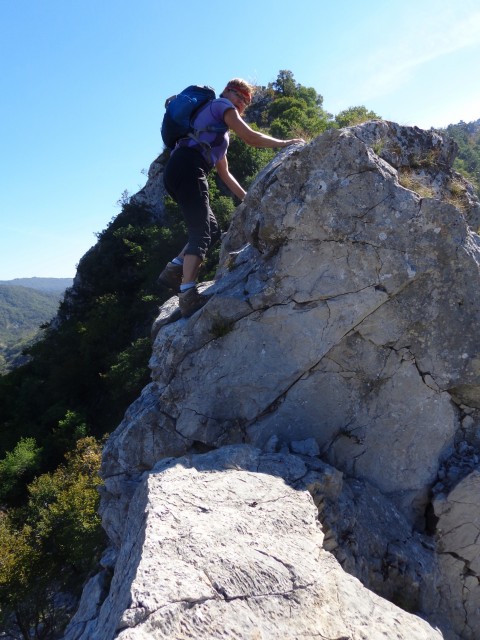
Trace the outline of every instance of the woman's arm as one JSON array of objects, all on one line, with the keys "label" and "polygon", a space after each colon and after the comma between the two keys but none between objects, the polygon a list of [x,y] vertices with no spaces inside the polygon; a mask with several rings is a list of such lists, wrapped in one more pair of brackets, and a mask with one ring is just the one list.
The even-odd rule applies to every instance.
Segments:
[{"label": "woman's arm", "polygon": [[304,143],[303,139],[299,138],[284,140],[277,139],[262,133],[253,130],[245,123],[238,113],[236,109],[228,109],[224,115],[224,120],[228,127],[234,131],[246,144],[255,147],[269,148],[278,147],[285,147],[297,143]]},{"label": "woman's arm", "polygon": [[228,166],[228,162],[226,156],[215,164],[217,172],[219,176],[224,183],[242,202],[246,194],[245,190],[241,186],[236,179],[230,172]]}]

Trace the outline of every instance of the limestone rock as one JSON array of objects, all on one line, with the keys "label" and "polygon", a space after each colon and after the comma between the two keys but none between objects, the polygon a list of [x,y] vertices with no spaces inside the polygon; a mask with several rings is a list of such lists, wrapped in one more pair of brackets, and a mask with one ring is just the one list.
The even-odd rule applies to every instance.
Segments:
[{"label": "limestone rock", "polygon": [[[480,305],[478,297],[480,286],[480,207],[470,186],[452,169],[455,146],[435,133],[385,122],[373,122],[346,129],[329,131],[305,146],[284,150],[262,172],[237,210],[222,247],[216,282],[203,284],[211,298],[193,317],[163,324],[177,304],[174,297],[159,312],[151,361],[152,379],[105,446],[102,471],[105,480],[101,508],[104,525],[119,558],[101,622],[114,632],[120,615],[126,628],[119,637],[140,637],[150,625],[183,629],[213,619],[213,611],[234,611],[239,635],[278,621],[270,584],[263,592],[248,548],[243,547],[238,565],[231,565],[231,551],[224,555],[234,582],[218,569],[213,582],[202,573],[185,592],[181,586],[188,572],[181,544],[168,572],[151,566],[146,545],[142,557],[141,540],[150,523],[167,515],[168,495],[163,506],[152,497],[181,457],[184,468],[194,454],[227,449],[235,462],[232,446],[246,443],[271,455],[268,474],[292,488],[291,468],[280,461],[282,455],[295,467],[295,494],[312,507],[306,491],[313,496],[325,534],[323,545],[335,555],[342,567],[378,594],[422,615],[441,627],[446,639],[472,639],[478,624],[479,597],[476,561],[480,548],[474,535],[480,507],[474,495],[480,450]],[[280,563],[286,572],[264,553],[261,576],[277,566],[278,591],[284,599],[291,576],[309,588],[295,590],[295,613],[306,603],[327,602],[334,619],[342,609],[342,585],[334,605],[303,566],[292,547],[293,557]],[[364,614],[356,610],[347,627],[324,627],[326,637],[360,637]],[[127,547],[153,579],[142,588],[126,564]],[[338,565],[324,551],[312,558],[314,572],[327,556],[328,575],[337,576]],[[406,637],[425,637],[423,624],[408,616]],[[241,584],[260,588],[261,597],[250,610]],[[175,509],[179,529],[168,519],[169,542],[189,526]],[[315,549],[323,544],[304,513],[305,534]],[[258,470],[241,462],[238,472],[256,484]],[[303,612],[305,637],[318,632],[311,616]],[[450,513],[461,522],[462,537],[454,537]],[[220,490],[234,473],[217,474]],[[142,504],[152,510],[145,523],[139,510]],[[277,522],[289,519],[289,500]],[[136,587],[121,596],[121,581]],[[194,485],[198,475],[191,470],[186,475]],[[214,552],[211,562],[220,563],[221,553]],[[371,595],[378,607],[391,607]],[[184,507],[193,516],[192,498]],[[136,525],[140,540],[130,539]],[[404,632],[388,630],[387,638]]]},{"label": "limestone rock", "polygon": [[[178,455],[179,438],[187,450],[194,442],[211,447],[246,440],[262,448],[273,435],[286,442],[314,437],[327,461],[351,475],[364,478],[395,499],[416,525],[423,514],[440,460],[452,454],[460,417],[455,401],[477,406],[480,402],[478,345],[479,311],[475,296],[479,286],[479,239],[469,228],[465,215],[446,200],[440,186],[448,183],[453,150],[436,135],[382,123],[374,123],[346,130],[328,132],[302,149],[289,152],[272,163],[258,180],[237,212],[225,241],[219,278],[207,291],[215,295],[198,315],[162,328],[158,335],[151,363],[160,415],[153,426],[165,455]],[[416,157],[413,170],[426,182],[432,173],[439,199],[422,197],[402,185],[397,168],[375,152],[375,148],[393,162],[390,149],[396,149],[396,166]],[[150,463],[134,451],[124,472]],[[106,458],[121,459],[115,450],[116,434],[107,448]]]},{"label": "limestone rock", "polygon": [[[217,638],[260,639],[340,638],[382,640],[386,637],[401,640],[439,640],[444,636],[423,620],[405,612],[364,588],[359,581],[344,572],[332,555],[322,549],[323,536],[318,523],[316,509],[308,491],[295,488],[290,484],[306,470],[303,461],[287,454],[263,454],[249,447],[227,447],[209,454],[175,459],[159,463],[141,483],[131,504],[124,537],[110,591],[94,627],[90,624],[79,638],[86,640],[182,639],[193,638],[213,640]],[[287,482],[277,474],[280,467]]]},{"label": "limestone rock", "polygon": [[163,182],[163,169],[166,162],[166,159],[162,153],[151,165],[148,172],[148,178],[144,187],[138,192],[131,197],[131,202],[134,203],[148,206],[155,218],[161,221],[165,215],[164,200],[166,192]]},{"label": "limestone rock", "polygon": [[480,562],[479,545],[480,523],[480,467],[461,480],[447,495],[439,493],[434,502],[435,515],[438,519],[437,531],[440,568],[444,576],[442,587],[450,601],[455,628],[461,632],[461,637],[467,640],[475,640],[479,637],[480,623]]}]

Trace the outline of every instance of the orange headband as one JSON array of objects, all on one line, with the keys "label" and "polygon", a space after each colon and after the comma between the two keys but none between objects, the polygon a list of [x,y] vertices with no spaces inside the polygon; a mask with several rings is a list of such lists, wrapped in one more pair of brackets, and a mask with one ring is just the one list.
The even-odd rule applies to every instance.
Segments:
[{"label": "orange headband", "polygon": [[241,94],[247,101],[249,104],[251,101],[251,96],[249,91],[243,87],[231,83],[227,85],[226,89],[229,90],[231,89]]}]

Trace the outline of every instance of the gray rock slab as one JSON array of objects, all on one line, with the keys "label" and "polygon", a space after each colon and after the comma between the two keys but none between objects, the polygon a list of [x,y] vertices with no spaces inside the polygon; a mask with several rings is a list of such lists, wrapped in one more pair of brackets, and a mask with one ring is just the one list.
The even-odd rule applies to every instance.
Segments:
[{"label": "gray rock slab", "polygon": [[409,614],[364,588],[358,580],[345,573],[333,556],[322,548],[323,536],[317,517],[317,511],[308,491],[295,489],[281,477],[242,468],[242,463],[267,470],[282,466],[295,478],[306,467],[294,456],[265,454],[247,447],[227,448],[219,451],[161,463],[144,478],[131,503],[123,541],[110,589],[94,628],[89,627],[89,640],[107,640],[215,638],[261,639],[339,638],[381,640],[386,637],[401,640],[441,640],[442,634],[419,617]]}]

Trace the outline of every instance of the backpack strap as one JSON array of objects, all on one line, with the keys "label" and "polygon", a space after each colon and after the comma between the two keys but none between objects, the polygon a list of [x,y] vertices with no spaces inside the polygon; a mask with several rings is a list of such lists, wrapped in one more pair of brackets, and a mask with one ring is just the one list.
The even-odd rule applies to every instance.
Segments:
[{"label": "backpack strap", "polygon": [[216,136],[215,140],[210,143],[200,140],[198,136],[203,132],[207,132],[221,134],[221,138],[223,139],[223,135],[228,131],[228,126],[224,124],[212,124],[202,128],[196,128],[194,125],[194,121],[199,113],[211,105],[212,99],[198,109],[193,115],[191,119],[191,126],[193,131],[189,133],[187,137],[195,141],[203,150],[209,163],[212,164],[211,157],[212,146],[216,146],[215,143],[218,138]]},{"label": "backpack strap", "polygon": [[191,126],[192,130],[195,135],[202,132],[212,132],[224,134],[228,130],[228,126],[224,124],[218,123],[213,123],[203,128],[198,128],[194,126],[194,121],[201,112],[211,105],[213,99],[204,104],[192,115],[191,122]]}]

